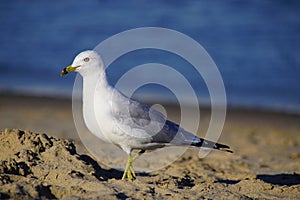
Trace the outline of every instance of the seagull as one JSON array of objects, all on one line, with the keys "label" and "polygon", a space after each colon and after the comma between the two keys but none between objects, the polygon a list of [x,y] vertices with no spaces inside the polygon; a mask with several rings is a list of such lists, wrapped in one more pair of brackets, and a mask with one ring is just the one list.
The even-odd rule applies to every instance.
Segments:
[{"label": "seagull", "polygon": [[[164,114],[149,106],[126,96],[108,83],[106,76],[105,67],[102,59],[96,51],[91,50],[87,50],[78,54],[71,65],[65,68],[61,72],[61,77],[71,72],[77,72],[82,76],[83,84],[82,103],[83,101],[83,117],[86,125],[90,132],[103,141],[111,143],[117,146],[127,153],[128,157],[122,180],[134,180],[136,175],[132,164],[138,157],[148,150],[153,150],[169,146],[191,146],[206,149],[215,149],[232,153],[229,146],[200,138],[181,127],[177,124],[167,119]],[[133,150],[139,151],[133,158],[132,154]]]}]

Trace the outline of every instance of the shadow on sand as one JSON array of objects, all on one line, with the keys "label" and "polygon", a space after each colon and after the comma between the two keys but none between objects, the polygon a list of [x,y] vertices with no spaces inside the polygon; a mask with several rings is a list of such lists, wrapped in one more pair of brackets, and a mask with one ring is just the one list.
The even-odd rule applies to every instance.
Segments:
[{"label": "shadow on sand", "polygon": [[[112,169],[106,170],[100,167],[98,163],[93,159],[90,156],[86,155],[80,155],[80,160],[84,161],[86,164],[91,165],[92,165],[95,171],[96,172],[95,177],[99,179],[106,180],[113,178],[117,179],[121,179],[124,172],[116,169]],[[142,172],[137,172],[139,173],[135,173],[139,176],[150,176],[150,174]]]},{"label": "shadow on sand", "polygon": [[[300,175],[298,174],[276,174],[272,175],[266,174],[259,174],[261,175],[257,175],[256,178],[257,179],[264,181],[266,183],[268,183],[281,186],[291,186],[300,184]],[[230,185],[233,185],[241,181],[242,180],[236,180],[222,179],[218,179],[218,182]]]},{"label": "shadow on sand", "polygon": [[263,180],[264,182],[273,184],[282,186],[286,185],[287,186],[291,186],[300,184],[300,175],[298,174],[276,174],[272,175],[262,174],[261,175],[257,175],[257,179]]}]

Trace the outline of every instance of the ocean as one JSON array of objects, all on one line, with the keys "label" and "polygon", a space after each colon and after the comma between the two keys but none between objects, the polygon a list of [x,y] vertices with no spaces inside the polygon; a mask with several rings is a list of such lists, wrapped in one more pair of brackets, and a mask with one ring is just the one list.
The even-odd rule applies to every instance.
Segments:
[{"label": "ocean", "polygon": [[[140,1],[136,0],[120,1],[93,0],[89,1],[25,1],[19,0],[13,1],[5,0],[0,3],[0,92],[5,93],[23,94],[43,96],[54,96],[71,97],[75,74],[62,78],[59,73],[64,67],[70,64],[77,53],[87,49],[92,49],[100,42],[120,32],[139,27],[161,27],[175,30],[185,34],[194,39],[204,47],[216,64],[224,81],[228,106],[235,107],[261,109],[300,114],[300,1],[292,0],[262,1],[258,0],[248,1],[195,1]],[[200,104],[209,104],[210,98],[207,88],[201,77],[197,77],[189,63],[173,54],[156,50],[147,49],[128,53],[115,61],[107,70],[109,81],[114,85],[124,73],[136,66],[147,63],[161,63],[173,67],[185,76],[197,94]],[[139,88],[135,94],[136,98],[158,101],[176,102],[176,96],[168,88],[153,84]],[[164,77],[172,83],[172,76]],[[137,78],[143,76],[136,73]]]}]

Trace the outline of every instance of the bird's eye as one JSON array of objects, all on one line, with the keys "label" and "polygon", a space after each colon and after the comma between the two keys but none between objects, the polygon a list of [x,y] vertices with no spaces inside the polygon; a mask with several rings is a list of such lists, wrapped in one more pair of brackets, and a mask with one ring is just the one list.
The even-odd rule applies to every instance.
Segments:
[{"label": "bird's eye", "polygon": [[88,62],[90,59],[87,57],[83,59],[84,62]]}]

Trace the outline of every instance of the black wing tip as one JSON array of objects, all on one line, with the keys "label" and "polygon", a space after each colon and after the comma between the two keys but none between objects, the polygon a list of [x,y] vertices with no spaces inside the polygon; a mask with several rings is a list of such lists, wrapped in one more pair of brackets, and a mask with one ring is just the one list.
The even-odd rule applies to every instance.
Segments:
[{"label": "black wing tip", "polygon": [[234,153],[230,148],[229,146],[224,144],[216,143],[206,140],[201,139],[200,142],[196,142],[191,144],[193,146],[202,148],[200,147],[206,147],[216,149],[221,151],[225,151],[230,153]]},{"label": "black wing tip", "polygon": [[221,151],[229,152],[230,153],[234,153],[232,150],[228,149],[218,149]]},{"label": "black wing tip", "polygon": [[220,144],[221,143],[217,143],[214,145],[214,149],[217,149],[221,151],[225,151],[230,153],[234,153],[230,148],[228,145]]}]

